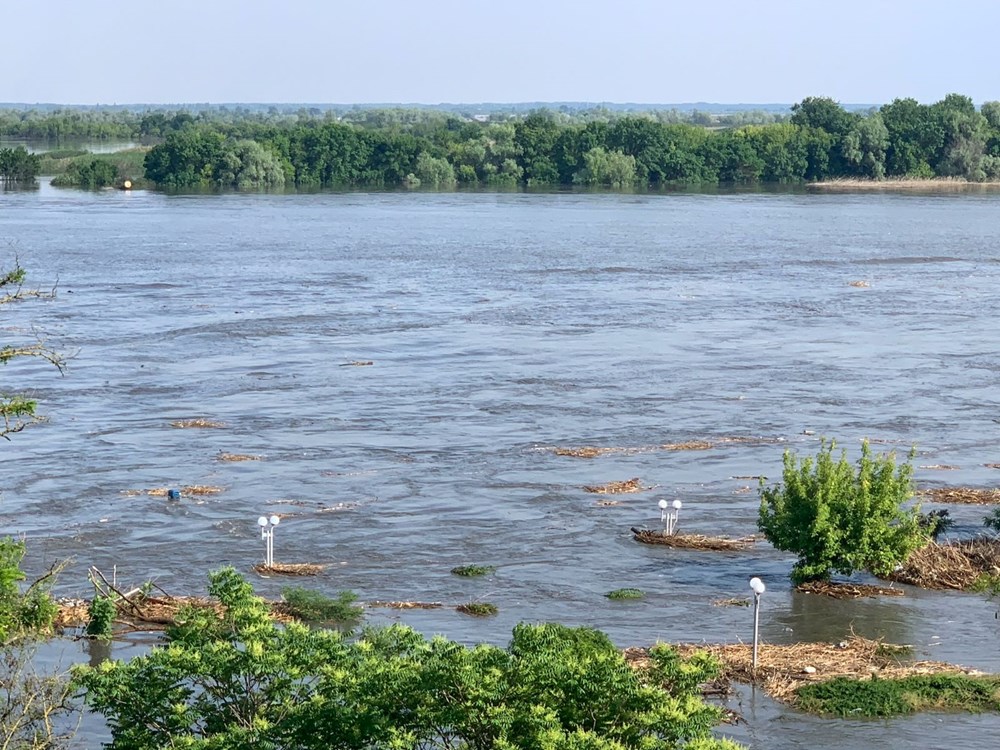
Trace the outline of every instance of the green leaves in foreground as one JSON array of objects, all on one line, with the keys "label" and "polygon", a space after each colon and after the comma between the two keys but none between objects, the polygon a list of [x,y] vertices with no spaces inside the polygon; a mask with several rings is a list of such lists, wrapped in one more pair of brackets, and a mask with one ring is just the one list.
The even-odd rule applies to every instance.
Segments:
[{"label": "green leaves in foreground", "polygon": [[1000,676],[918,675],[896,679],[884,679],[858,680],[842,678],[804,686],[797,691],[797,707],[808,712],[838,716],[885,717],[907,714],[925,710],[1000,711]]},{"label": "green leaves in foreground", "polygon": [[703,750],[737,747],[709,735],[721,712],[703,703],[697,686],[714,675],[717,667],[705,654],[685,661],[667,646],[652,648],[649,667],[633,669],[603,632],[554,624],[516,626],[507,649],[485,644],[471,648],[439,637],[429,639],[407,627],[368,628],[354,641],[333,630],[312,629],[300,624],[276,625],[248,583],[231,568],[211,573],[209,591],[222,605],[223,615],[191,610],[169,634],[169,644],[128,662],[107,662],[95,668],[79,665],[74,676],[90,707],[105,717],[112,734],[111,750],[151,750],[164,747],[209,748],[277,747],[316,750],[359,748],[503,750],[534,748],[541,750],[669,750],[683,746]]}]

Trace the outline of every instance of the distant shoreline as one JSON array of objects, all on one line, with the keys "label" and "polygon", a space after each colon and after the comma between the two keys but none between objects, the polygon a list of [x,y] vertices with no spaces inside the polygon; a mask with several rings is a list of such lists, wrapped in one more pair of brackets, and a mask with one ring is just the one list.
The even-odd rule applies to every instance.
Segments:
[{"label": "distant shoreline", "polygon": [[879,180],[846,178],[819,182],[805,183],[807,189],[825,192],[874,191],[967,191],[982,192],[1000,190],[1000,181],[973,182],[962,178],[932,178],[928,179],[916,178],[904,178]]}]

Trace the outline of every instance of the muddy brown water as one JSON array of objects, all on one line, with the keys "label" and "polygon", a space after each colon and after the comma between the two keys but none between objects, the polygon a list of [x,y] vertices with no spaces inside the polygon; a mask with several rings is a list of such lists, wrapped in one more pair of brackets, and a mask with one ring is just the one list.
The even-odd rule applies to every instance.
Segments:
[{"label": "muddy brown water", "polygon": [[[43,183],[39,190],[0,192],[0,242],[10,241],[36,286],[58,285],[58,298],[4,308],[0,322],[5,343],[42,331],[49,343],[75,355],[64,378],[38,363],[12,363],[2,370],[4,388],[32,388],[48,420],[0,447],[0,532],[26,535],[32,572],[71,556],[59,593],[85,596],[87,565],[184,594],[203,590],[206,572],[225,563],[247,570],[264,555],[256,520],[260,514],[286,513],[275,533],[276,561],[328,563],[325,574],[308,582],[329,592],[352,588],[365,600],[492,601],[501,612],[485,620],[443,610],[372,610],[370,622],[401,621],[466,642],[505,642],[516,621],[554,620],[604,629],[620,644],[751,639],[751,610],[712,605],[716,599],[747,596],[750,575],[766,580],[760,633],[767,641],[840,640],[851,631],[914,646],[918,655],[1000,672],[997,603],[976,595],[906,590],[906,597],[845,602],[792,593],[787,576],[793,558],[763,545],[744,553],[707,553],[637,545],[628,527],[659,524],[658,499],[682,499],[681,530],[738,537],[755,532],[757,475],[779,477],[782,449],[815,452],[821,435],[835,437],[853,452],[863,436],[904,452],[916,444],[918,465],[953,465],[957,470],[916,469],[921,485],[997,486],[1000,473],[983,465],[999,461],[1000,195],[629,195],[430,193],[169,196],[153,193],[60,191]],[[924,715],[884,723],[807,718],[749,692],[739,701],[749,723],[732,734],[755,747],[862,747],[881,739],[895,747],[977,747],[1000,731],[996,716]],[[219,494],[171,499],[126,491],[193,485],[221,486]],[[598,498],[582,487],[635,477],[652,490]],[[957,535],[975,532],[985,509],[953,506]],[[628,448],[589,459],[555,455],[555,447]],[[458,579],[449,569],[472,563],[498,566],[486,579]],[[610,602],[603,594],[620,587],[641,587],[648,596],[639,602]],[[656,445],[708,440],[711,450],[666,451]],[[194,418],[222,422],[219,428],[176,428],[171,423]],[[286,580],[256,579],[260,592],[276,597]],[[222,453],[261,456],[260,461],[220,462]]]}]

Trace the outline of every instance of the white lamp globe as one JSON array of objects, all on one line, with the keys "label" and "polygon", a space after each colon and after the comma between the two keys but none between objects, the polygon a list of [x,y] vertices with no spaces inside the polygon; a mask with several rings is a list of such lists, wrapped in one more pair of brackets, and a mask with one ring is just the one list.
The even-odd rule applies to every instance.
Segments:
[{"label": "white lamp globe", "polygon": [[257,521],[258,525],[262,527],[266,526],[268,522],[268,519],[264,516],[260,516]]},{"label": "white lamp globe", "polygon": [[765,592],[766,588],[764,584],[759,577],[755,577],[750,580],[750,587],[754,593],[759,596]]},{"label": "white lamp globe", "polygon": [[675,499],[672,504],[672,507],[676,510],[680,510],[682,507],[682,503],[679,499]]},{"label": "white lamp globe", "polygon": [[279,516],[273,514],[270,518],[270,523],[273,525],[278,525],[280,520]]},{"label": "white lamp globe", "polygon": [[662,510],[664,510],[668,507],[668,503],[665,499],[661,499],[658,503],[658,507]]}]

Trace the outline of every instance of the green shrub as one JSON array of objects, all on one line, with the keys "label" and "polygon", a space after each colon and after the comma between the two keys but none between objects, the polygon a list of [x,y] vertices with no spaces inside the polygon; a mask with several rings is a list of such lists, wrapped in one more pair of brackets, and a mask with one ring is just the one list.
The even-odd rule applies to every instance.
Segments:
[{"label": "green shrub", "polygon": [[360,619],[364,612],[363,608],[354,604],[357,600],[357,595],[350,591],[340,591],[335,599],[319,592],[299,587],[287,587],[281,591],[289,614],[306,622],[323,623],[353,623]]},{"label": "green shrub", "polygon": [[472,565],[466,565],[452,568],[450,572],[455,575],[465,577],[477,577],[491,574],[496,571],[496,566]]},{"label": "green shrub", "polygon": [[737,747],[709,734],[721,719],[721,711],[704,703],[697,687],[716,673],[714,662],[704,655],[682,660],[672,648],[652,648],[648,667],[633,669],[606,635],[595,630],[550,624],[515,626],[508,648],[485,645],[470,647],[439,637],[429,639],[405,625],[365,629],[358,638],[294,623],[276,625],[249,584],[230,568],[211,574],[209,591],[222,604],[222,614],[191,609],[168,634],[169,644],[133,659],[74,668],[75,683],[92,709],[106,718],[111,734],[110,750],[192,747],[234,748],[279,747],[301,750],[347,750],[351,748],[399,748],[491,750],[502,748],[542,748],[552,750],[673,750],[682,747],[715,750]]},{"label": "green shrub", "polygon": [[113,634],[113,626],[117,613],[117,607],[114,599],[109,596],[104,596],[96,593],[88,608],[89,620],[85,632],[89,636],[105,640],[110,639]]},{"label": "green shrub", "polygon": [[608,599],[615,600],[631,600],[642,599],[645,595],[642,590],[635,588],[623,588],[611,591],[605,594]]},{"label": "green shrub", "polygon": [[498,613],[498,607],[492,603],[486,602],[470,602],[457,606],[457,611],[474,616],[483,617],[494,615]]},{"label": "green shrub", "polygon": [[50,588],[53,581],[52,576],[47,576],[22,591],[20,584],[26,577],[20,566],[26,551],[25,543],[7,537],[0,540],[0,643],[5,643],[21,635],[49,629],[59,609],[51,597]]},{"label": "green shrub", "polygon": [[996,508],[984,518],[984,525],[995,531],[1000,532],[1000,508]]},{"label": "green shrub", "polygon": [[784,453],[783,483],[775,487],[760,486],[759,528],[776,549],[797,553],[799,557],[791,573],[795,583],[828,578],[833,570],[846,575],[865,568],[877,575],[886,575],[913,551],[927,542],[928,532],[919,526],[919,509],[901,507],[913,496],[912,457],[897,467],[893,453],[873,455],[867,440],[862,445],[862,455],[854,469],[842,451],[839,460],[834,457],[835,441],[824,442],[816,458],[799,459],[791,450]]}]

